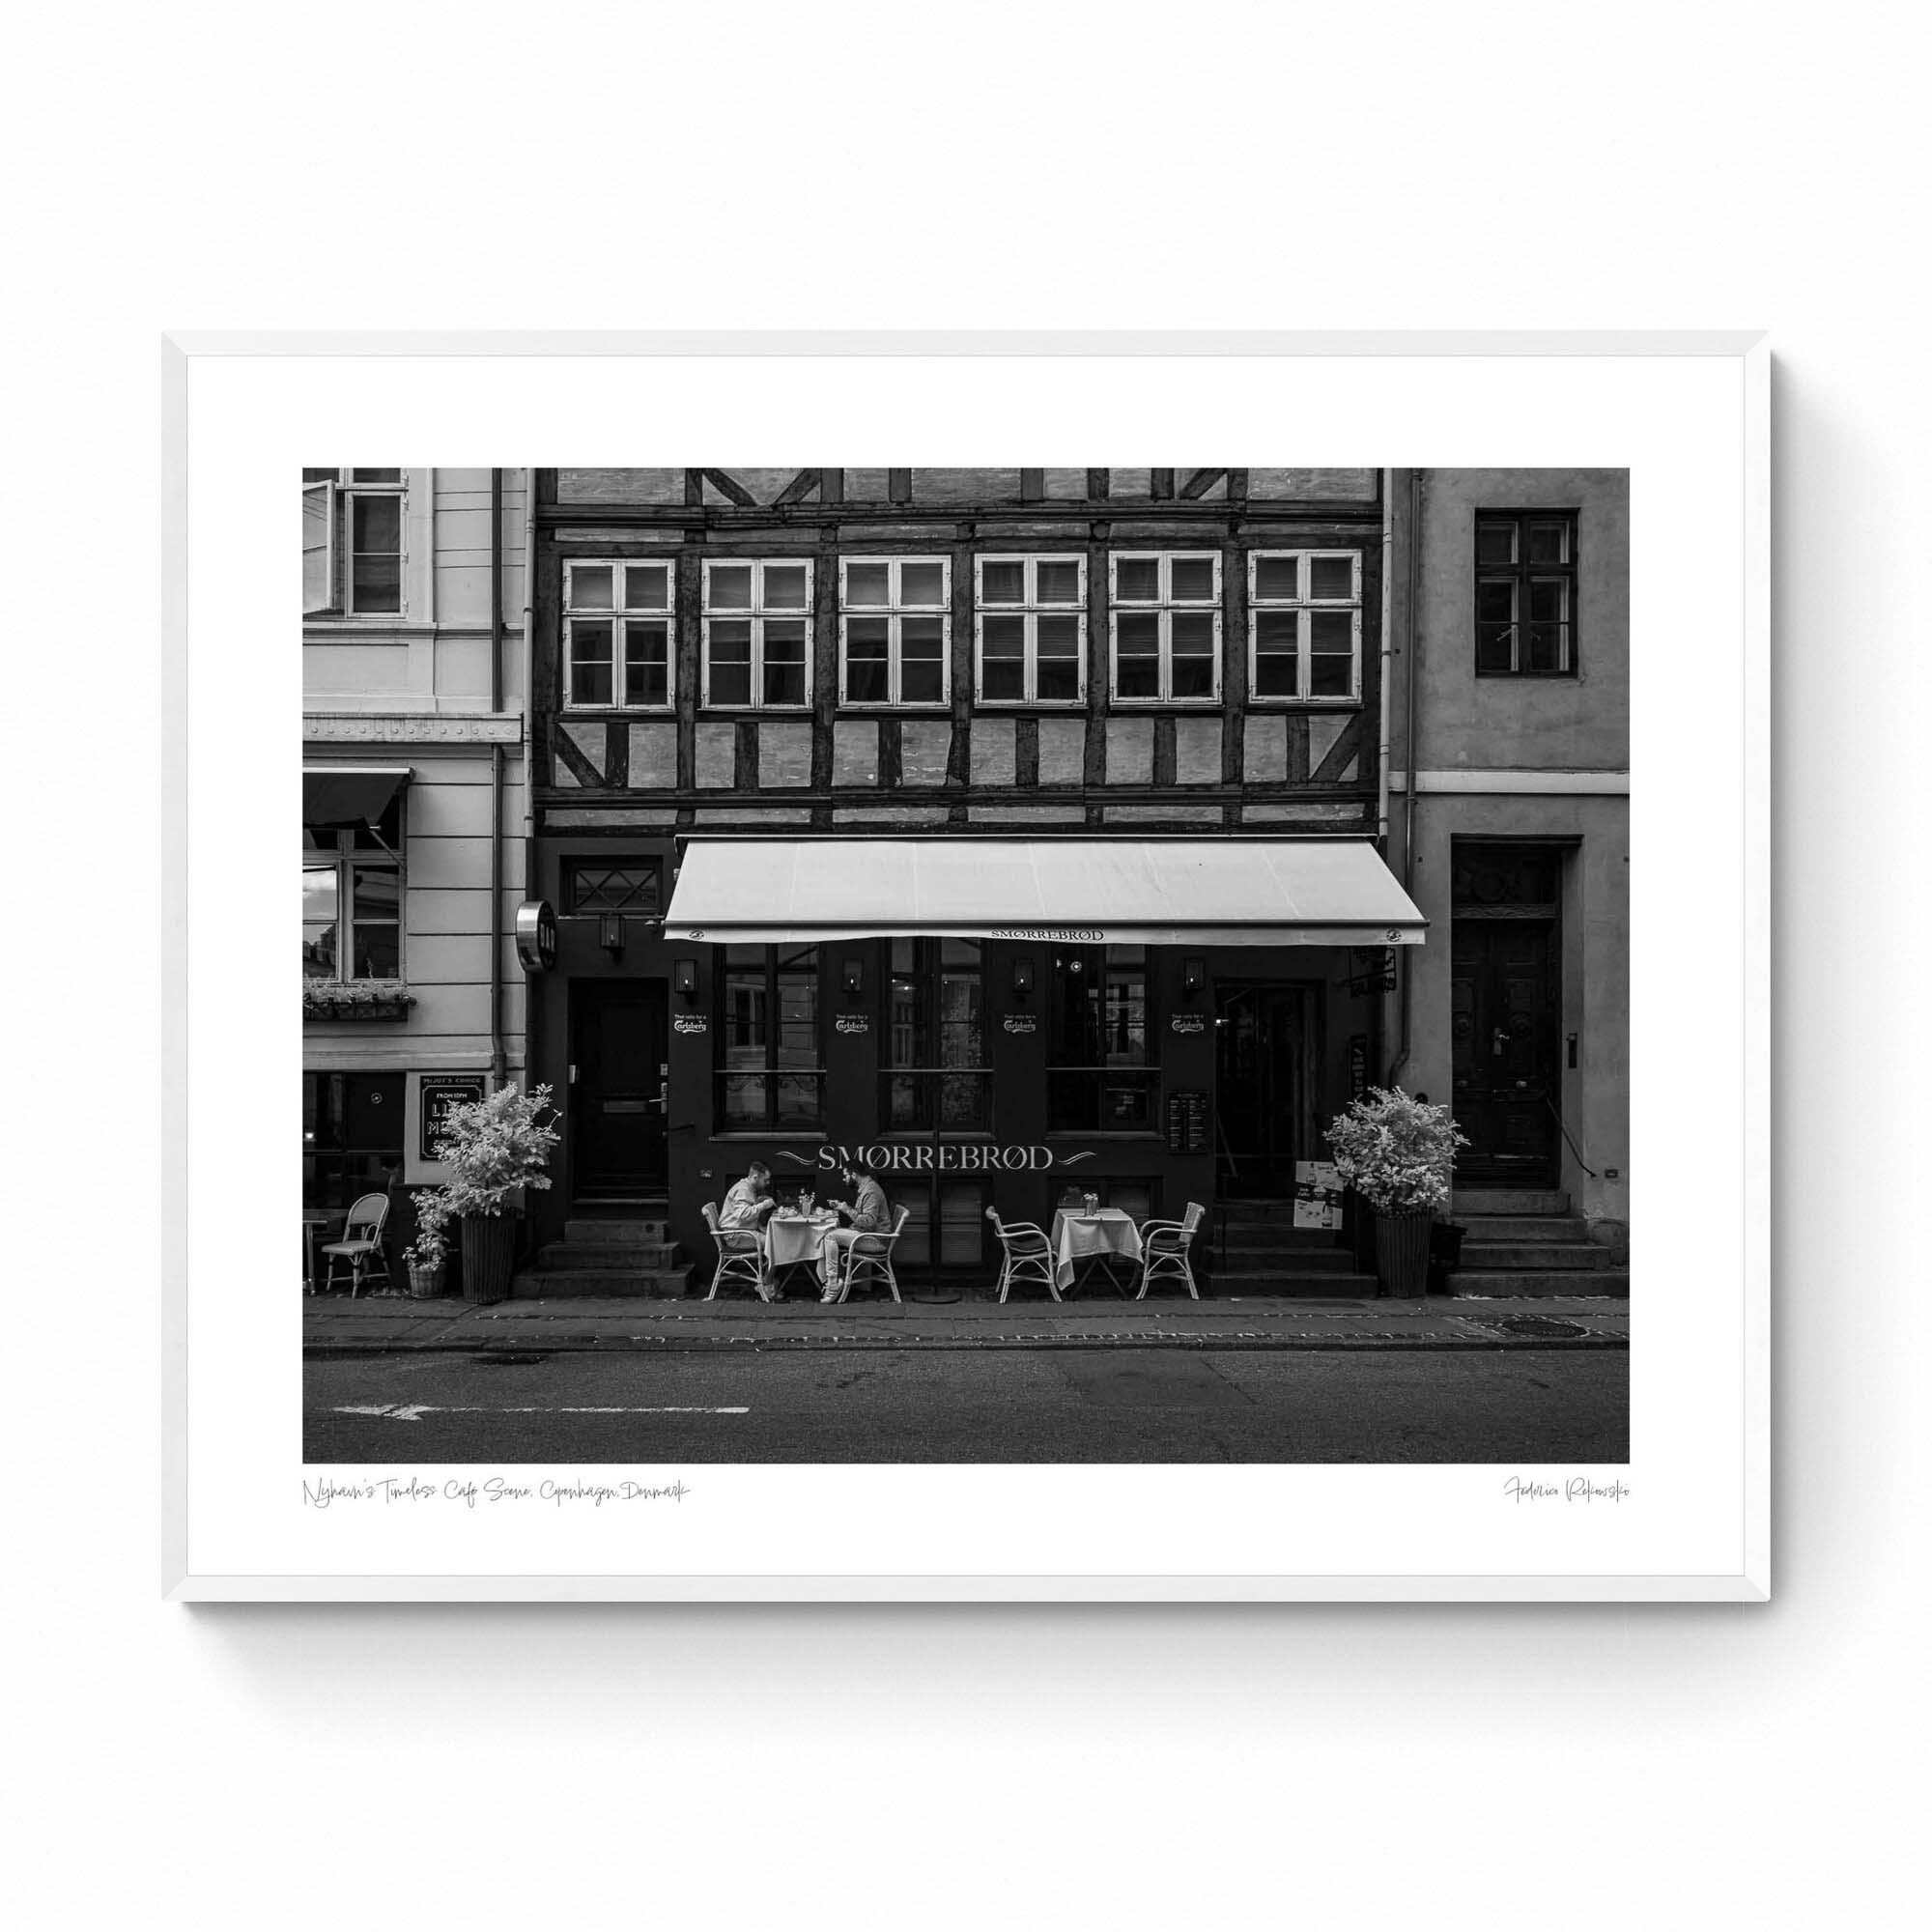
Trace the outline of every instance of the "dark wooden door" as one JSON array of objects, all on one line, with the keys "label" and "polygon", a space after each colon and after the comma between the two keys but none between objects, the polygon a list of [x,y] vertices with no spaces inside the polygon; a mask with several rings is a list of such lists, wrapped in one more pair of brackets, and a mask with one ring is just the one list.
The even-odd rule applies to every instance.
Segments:
[{"label": "dark wooden door", "polygon": [[1456,920],[1452,925],[1454,1117],[1472,1144],[1458,1158],[1458,1179],[1463,1185],[1549,1188],[1558,1180],[1558,961],[1555,926],[1546,920]]},{"label": "dark wooden door", "polygon": [[573,987],[572,1186],[577,1199],[631,1200],[660,1193],[666,1182],[667,996],[661,982],[580,981]]},{"label": "dark wooden door", "polygon": [[1256,984],[1227,988],[1217,1000],[1215,1125],[1218,1189],[1223,1196],[1249,1199],[1292,1199],[1296,1159],[1325,1159],[1325,1151],[1314,1145],[1305,1120],[1307,1037],[1304,991],[1297,986]]}]

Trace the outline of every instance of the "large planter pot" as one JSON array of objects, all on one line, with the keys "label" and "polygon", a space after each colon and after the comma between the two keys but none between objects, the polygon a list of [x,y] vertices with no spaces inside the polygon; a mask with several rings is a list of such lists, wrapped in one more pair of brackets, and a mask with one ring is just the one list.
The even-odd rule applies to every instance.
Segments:
[{"label": "large planter pot", "polygon": [[1395,1213],[1376,1214],[1376,1242],[1378,1272],[1385,1293],[1402,1297],[1423,1297],[1427,1291],[1433,1212],[1426,1208]]},{"label": "large planter pot", "polygon": [[461,1221],[461,1246],[464,1299],[476,1303],[497,1302],[508,1297],[514,1264],[518,1221],[513,1213],[497,1215],[465,1215]]}]

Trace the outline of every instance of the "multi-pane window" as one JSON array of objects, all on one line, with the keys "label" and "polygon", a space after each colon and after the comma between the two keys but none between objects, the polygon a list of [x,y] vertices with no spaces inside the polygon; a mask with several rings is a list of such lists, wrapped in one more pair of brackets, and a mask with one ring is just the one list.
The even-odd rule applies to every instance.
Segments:
[{"label": "multi-pane window", "polygon": [[392,800],[376,826],[304,827],[302,865],[302,969],[305,980],[399,980],[402,975],[401,929],[402,895],[400,798]]},{"label": "multi-pane window", "polygon": [[983,1269],[990,1226],[985,1217],[988,1190],[984,1181],[948,1179],[895,1173],[885,1178],[892,1205],[908,1208],[907,1218],[895,1251],[896,1265],[902,1269]]},{"label": "multi-pane window", "polygon": [[406,477],[401,468],[303,469],[303,613],[338,612],[348,615],[402,615],[406,611],[403,575]]},{"label": "multi-pane window", "polygon": [[1072,950],[1056,958],[1050,1000],[1048,1095],[1049,1125],[1054,1129],[1145,1131],[1155,1125],[1155,1070],[1152,1047],[1149,953],[1144,946],[1113,946]]},{"label": "multi-pane window", "polygon": [[751,946],[726,946],[720,978],[722,1009],[718,1034],[719,1117],[727,1131],[810,1130],[821,1123],[823,1083],[816,948],[784,949]]},{"label": "multi-pane window", "polygon": [[986,555],[977,559],[978,659],[977,697],[986,704],[1073,704],[1084,700],[1086,650],[1086,561],[1081,555]]},{"label": "multi-pane window", "polygon": [[980,943],[973,940],[897,938],[890,942],[889,1013],[884,1069],[885,1118],[891,1128],[981,1129],[989,1125],[988,1071],[985,1066]]},{"label": "multi-pane window", "polygon": [[810,559],[706,560],[703,573],[703,701],[707,706],[730,708],[804,708],[810,697],[810,637],[813,569]]},{"label": "multi-pane window", "polygon": [[1213,702],[1220,695],[1220,554],[1215,552],[1191,553],[1117,553],[1110,558],[1112,601],[1112,696],[1115,701]]},{"label": "multi-pane window", "polygon": [[948,701],[950,678],[950,564],[947,558],[916,557],[876,558],[849,557],[841,561],[840,605],[840,703],[848,705],[942,705]]},{"label": "multi-pane window", "polygon": [[1362,559],[1359,552],[1297,551],[1249,554],[1250,695],[1258,702],[1350,702],[1359,699],[1362,631]]},{"label": "multi-pane window", "polygon": [[654,915],[662,910],[662,867],[654,859],[614,865],[598,860],[568,860],[564,862],[564,909],[569,916],[615,913]]},{"label": "multi-pane window", "polygon": [[1478,513],[1475,521],[1476,633],[1475,669],[1479,675],[1565,675],[1576,671],[1577,521],[1575,512]]},{"label": "multi-pane window", "polygon": [[564,564],[565,606],[564,624],[565,703],[574,707],[668,708],[672,701],[673,566],[666,560],[572,559]]}]

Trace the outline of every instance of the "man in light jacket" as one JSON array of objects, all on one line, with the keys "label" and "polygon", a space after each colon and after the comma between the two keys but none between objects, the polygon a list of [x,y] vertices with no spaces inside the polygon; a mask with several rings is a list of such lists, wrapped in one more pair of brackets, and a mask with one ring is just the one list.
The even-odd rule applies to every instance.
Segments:
[{"label": "man in light jacket", "polygon": [[842,1300],[853,1243],[867,1235],[890,1233],[894,1221],[893,1208],[880,1182],[864,1162],[855,1160],[843,1165],[840,1178],[855,1190],[853,1202],[831,1204],[849,1223],[826,1234],[821,1248],[827,1281],[820,1300],[827,1302]]}]

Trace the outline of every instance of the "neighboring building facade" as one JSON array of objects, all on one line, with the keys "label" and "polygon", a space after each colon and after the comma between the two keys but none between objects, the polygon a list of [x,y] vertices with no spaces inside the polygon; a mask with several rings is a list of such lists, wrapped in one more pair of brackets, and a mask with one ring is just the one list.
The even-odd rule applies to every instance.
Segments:
[{"label": "neighboring building facade", "polygon": [[[1073,1186],[1143,1214],[1292,1193],[1296,1162],[1325,1158],[1321,1126],[1389,1064],[1391,940],[1435,961],[1448,930],[1380,924],[1402,898],[1382,863],[1384,579],[1406,473],[1357,469],[667,469],[535,470],[531,889],[557,912],[556,966],[528,981],[531,1078],[554,1082],[567,1113],[554,1190],[533,1203],[538,1244],[584,1214],[663,1213],[689,1253],[705,1253],[699,1209],[757,1157],[789,1184],[836,1193],[838,1150],[867,1148],[913,1214],[900,1254],[911,1267],[984,1271],[992,1260],[984,1209],[1038,1220]],[[1083,910],[1102,875],[1151,881],[1176,871],[1224,886],[1158,939],[1108,939],[1132,912],[1117,904],[1102,925]],[[993,929],[957,916],[962,880],[1043,850],[1028,878],[1073,860],[1064,900]],[[731,913],[722,930],[672,911],[681,869]],[[892,919],[853,911],[867,891],[906,900]],[[1247,885],[1231,904],[1213,840]]]},{"label": "neighboring building facade", "polygon": [[439,1107],[524,1072],[524,983],[508,932],[524,885],[526,751],[523,694],[526,472],[478,469],[313,469],[303,470],[303,1181],[305,1209],[338,1211],[365,1191],[392,1191],[391,1256],[410,1230],[404,1184],[438,1177],[424,1139]]},{"label": "neighboring building facade", "polygon": [[1395,1002],[1390,1030],[1392,1071],[1406,1088],[1450,1103],[1472,1144],[1458,1166],[1459,1192],[1549,1198],[1512,1206],[1570,1208],[1612,1251],[1624,1247],[1629,1226],[1630,680],[1629,476],[1625,469],[1421,470],[1398,483],[1395,638],[1410,656],[1390,691],[1393,760],[1390,861],[1431,923],[1430,944],[1404,954],[1412,980]]}]

